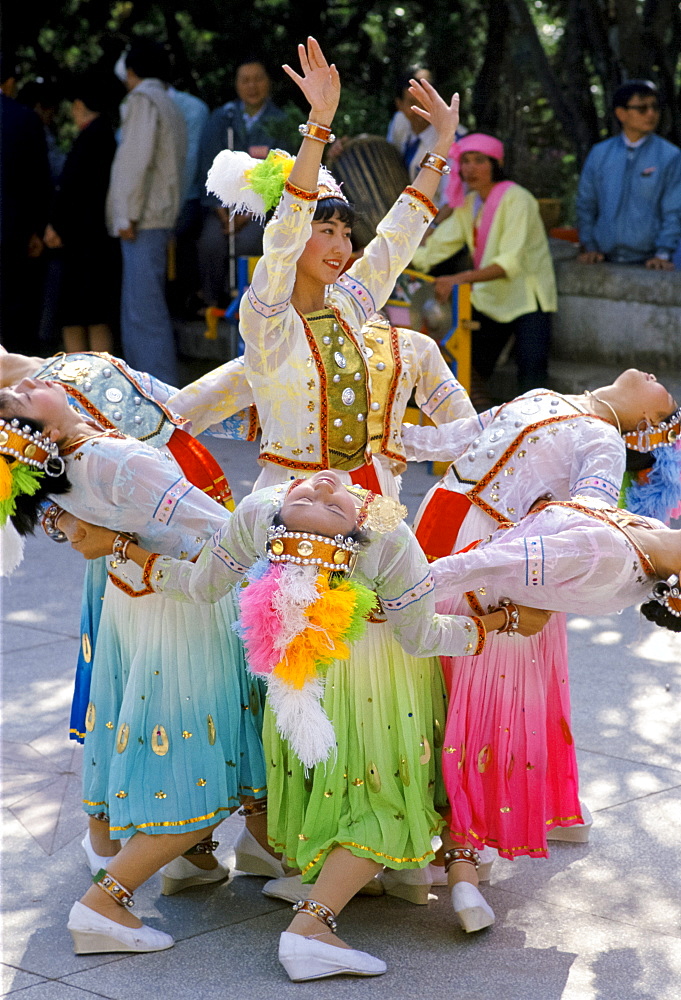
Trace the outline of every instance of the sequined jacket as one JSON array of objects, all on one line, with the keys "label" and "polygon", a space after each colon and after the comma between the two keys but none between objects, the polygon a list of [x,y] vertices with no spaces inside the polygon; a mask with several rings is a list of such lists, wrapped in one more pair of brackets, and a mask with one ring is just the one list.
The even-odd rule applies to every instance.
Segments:
[{"label": "sequined jacket", "polygon": [[[368,432],[371,451],[384,457],[392,473],[398,475],[407,467],[401,436],[401,429],[406,407],[413,391],[418,406],[436,425],[474,415],[475,411],[465,391],[447,366],[436,343],[429,337],[405,328],[395,328],[379,316],[375,316],[362,327],[363,351],[370,374],[373,397],[369,407]],[[252,441],[258,426],[255,405],[231,416],[235,405],[246,407],[253,397],[241,357],[208,373],[172,397],[171,405],[190,420],[193,434],[203,431],[216,436],[244,437]],[[237,421],[244,430],[236,434],[235,425]]]},{"label": "sequined jacket", "polygon": [[[192,407],[192,398],[186,389],[180,391],[143,372],[134,371],[125,362],[106,353],[74,352],[52,357],[35,373],[34,377],[59,381],[65,388],[73,405],[83,413],[95,419],[106,429],[116,429],[158,448],[166,445],[176,427],[181,427],[196,436],[216,419],[210,409],[210,396],[207,392],[204,400],[205,410]],[[243,374],[242,358],[223,365],[219,399],[221,419],[220,436],[252,441],[257,431],[257,415],[252,404],[252,394]]]},{"label": "sequined jacket", "polygon": [[452,464],[439,485],[449,490],[466,494],[475,505],[500,523],[516,522],[524,516],[537,498],[549,493],[556,499],[567,499],[579,493],[617,503],[625,468],[625,448],[622,438],[611,424],[582,410],[557,393],[540,389],[531,391],[499,407],[493,408],[473,418],[437,427],[403,426],[403,437],[408,460],[451,460]]},{"label": "sequined jacket", "polygon": [[[263,429],[259,461],[309,473],[335,466],[329,447],[329,431],[333,420],[350,418],[360,422],[368,416],[357,409],[365,399],[370,409],[374,396],[361,327],[387,301],[399,273],[406,267],[436,211],[430,200],[412,188],[406,188],[378,228],[376,235],[357,262],[328,289],[326,303],[336,317],[337,329],[332,331],[335,343],[318,345],[307,321],[291,304],[298,260],[310,236],[317,196],[287,184],[276,218],[265,228],[264,252],[255,269],[250,287],[240,303],[240,326],[245,345],[245,367]],[[371,452],[367,442],[363,460],[369,461]]]}]

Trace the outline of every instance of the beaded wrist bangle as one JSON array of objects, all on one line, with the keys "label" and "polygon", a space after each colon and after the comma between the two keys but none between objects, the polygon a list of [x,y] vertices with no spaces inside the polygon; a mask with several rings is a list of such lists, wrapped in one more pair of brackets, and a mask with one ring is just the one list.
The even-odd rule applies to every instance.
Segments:
[{"label": "beaded wrist bangle", "polygon": [[332,133],[331,128],[309,121],[306,123],[299,125],[298,129],[299,133],[305,137],[319,141],[325,144],[335,142],[336,136]]},{"label": "beaded wrist bangle", "polygon": [[506,618],[504,626],[498,630],[499,634],[503,633],[512,636],[518,633],[519,629],[519,612],[516,606],[509,599],[505,598],[501,601],[499,610],[504,611]]},{"label": "beaded wrist bangle", "polygon": [[118,563],[123,564],[128,561],[127,549],[130,543],[136,541],[135,536],[127,533],[118,533],[113,541],[112,550],[112,554]]},{"label": "beaded wrist bangle", "polygon": [[43,529],[49,538],[58,543],[62,543],[68,540],[66,534],[58,529],[57,523],[59,518],[64,511],[58,505],[53,503],[47,509],[44,514],[41,522]]},{"label": "beaded wrist bangle", "polygon": [[433,153],[427,152],[420,161],[419,168],[428,168],[433,170],[441,175],[446,175],[450,173],[451,169],[445,158]]}]

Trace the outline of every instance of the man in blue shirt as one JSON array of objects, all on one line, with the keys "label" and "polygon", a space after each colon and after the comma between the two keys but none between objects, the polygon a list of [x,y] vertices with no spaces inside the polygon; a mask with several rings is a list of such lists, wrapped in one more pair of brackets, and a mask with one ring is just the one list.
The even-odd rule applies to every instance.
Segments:
[{"label": "man in blue shirt", "polygon": [[621,86],[614,95],[614,111],[622,129],[620,134],[595,145],[589,153],[580,178],[576,206],[581,248],[578,260],[589,265],[605,260],[617,263],[643,264],[650,269],[673,270],[672,258],[681,238],[681,150],[655,134],[660,118],[659,94],[650,81],[631,80]]}]

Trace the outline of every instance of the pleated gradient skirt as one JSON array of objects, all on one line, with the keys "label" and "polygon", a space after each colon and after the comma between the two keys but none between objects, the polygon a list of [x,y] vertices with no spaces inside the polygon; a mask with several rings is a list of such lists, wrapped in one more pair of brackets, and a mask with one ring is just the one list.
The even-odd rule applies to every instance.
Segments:
[{"label": "pleated gradient skirt", "polygon": [[268,772],[268,832],[271,844],[302,870],[305,883],[315,880],[328,852],[337,846],[395,869],[421,868],[433,859],[432,840],[443,825],[436,807],[445,805],[440,769],[443,724],[446,716],[446,696],[438,658],[416,659],[402,650],[387,625],[370,623],[364,638],[354,644],[349,661],[336,661],[327,672],[324,707],[336,731],[337,755],[308,773],[276,730],[274,717],[266,705],[263,735]]},{"label": "pleated gradient skirt", "polygon": [[259,682],[247,676],[241,643],[231,627],[236,615],[231,593],[216,604],[181,603],[157,594],[131,599],[108,582],[94,656],[89,705],[86,712],[83,769],[83,800],[86,813],[109,812],[112,835],[183,833],[216,824],[238,806],[241,796],[263,797],[266,793],[261,736],[262,702]]},{"label": "pleated gradient skirt", "polygon": [[[555,613],[541,633],[530,638],[489,635],[483,653],[476,657],[443,658],[443,669],[450,694],[442,763],[445,786],[451,807],[450,828],[455,841],[493,846],[507,858],[523,855],[537,857],[548,856],[546,833],[553,827],[582,823],[578,791],[578,772],[572,734],[565,615]],[[458,549],[494,530],[492,520],[474,506],[465,518],[457,540]],[[471,614],[471,608],[465,598],[437,603],[438,612]],[[486,613],[489,600],[482,582],[475,595]],[[507,596],[513,597],[513,580],[509,579]]]}]

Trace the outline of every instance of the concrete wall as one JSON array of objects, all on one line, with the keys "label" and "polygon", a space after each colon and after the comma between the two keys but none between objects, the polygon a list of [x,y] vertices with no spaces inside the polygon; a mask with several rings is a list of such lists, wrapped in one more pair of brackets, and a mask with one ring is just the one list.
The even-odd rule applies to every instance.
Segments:
[{"label": "concrete wall", "polygon": [[[576,262],[576,247],[561,241],[551,240],[559,296],[557,313],[554,318],[552,353],[550,367],[550,387],[559,391],[573,392],[606,384],[626,367],[635,367],[655,373],[677,398],[681,398],[681,271],[665,272],[647,270],[642,266],[628,266],[605,263],[587,266]],[[494,377],[494,393],[506,399],[515,394],[514,365],[506,363]]]}]

